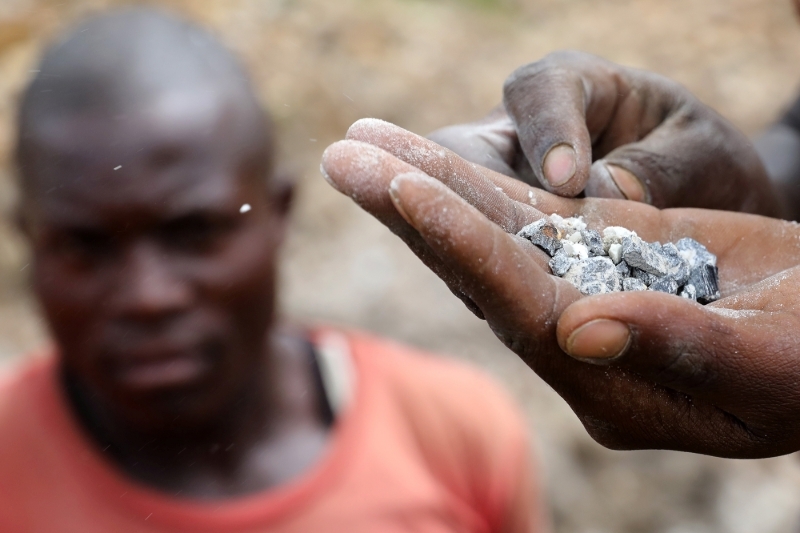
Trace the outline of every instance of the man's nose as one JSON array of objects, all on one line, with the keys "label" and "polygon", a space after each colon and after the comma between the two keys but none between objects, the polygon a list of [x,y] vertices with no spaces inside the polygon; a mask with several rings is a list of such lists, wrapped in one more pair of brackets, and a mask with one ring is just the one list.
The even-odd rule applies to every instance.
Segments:
[{"label": "man's nose", "polygon": [[191,299],[191,283],[175,269],[174,260],[156,246],[148,243],[141,243],[131,246],[125,255],[125,259],[120,269],[115,286],[116,295],[112,299],[117,302],[117,310],[128,318],[144,320],[161,318],[181,312],[189,306]]}]

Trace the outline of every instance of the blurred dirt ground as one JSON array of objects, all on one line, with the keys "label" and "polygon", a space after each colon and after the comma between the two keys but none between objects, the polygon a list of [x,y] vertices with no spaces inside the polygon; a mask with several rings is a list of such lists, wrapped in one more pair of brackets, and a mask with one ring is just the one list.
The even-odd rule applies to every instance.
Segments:
[{"label": "blurred dirt ground", "polygon": [[[552,391],[495,340],[486,326],[471,315],[389,232],[325,184],[318,174],[319,156],[326,145],[342,137],[349,123],[366,116],[381,117],[423,134],[445,124],[477,118],[499,101],[502,80],[516,67],[556,49],[576,47],[623,63],[657,71],[680,81],[751,135],[772,120],[798,87],[800,75],[800,32],[788,0],[441,0],[172,0],[157,3],[206,25],[242,56],[281,130],[283,163],[299,177],[300,189],[283,267],[283,306],[288,315],[306,321],[325,321],[363,328],[477,362],[500,379],[519,400],[531,420],[556,529],[560,533],[646,532],[667,533],[779,533],[800,531],[800,467],[794,456],[762,461],[730,461],[670,452],[611,452],[589,440],[574,415]],[[43,46],[64,26],[94,10],[131,3],[111,0],[0,0],[0,209],[6,217],[0,225],[0,361],[8,362],[47,338],[28,293],[26,249],[8,221],[14,201],[13,174],[9,159],[16,102]]]}]

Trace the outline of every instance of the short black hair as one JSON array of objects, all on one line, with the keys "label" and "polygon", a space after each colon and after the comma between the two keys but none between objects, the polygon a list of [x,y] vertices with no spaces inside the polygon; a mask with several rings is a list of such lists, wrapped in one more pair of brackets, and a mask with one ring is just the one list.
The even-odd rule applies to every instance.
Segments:
[{"label": "short black hair", "polygon": [[36,150],[42,129],[48,122],[87,113],[113,117],[136,112],[150,99],[164,91],[192,87],[205,87],[247,109],[247,116],[262,133],[268,159],[267,167],[271,172],[273,135],[270,118],[258,101],[246,71],[232,53],[207,31],[184,20],[151,8],[125,8],[93,16],[70,30],[46,51],[34,77],[23,93],[18,116],[16,158],[24,192],[29,188],[29,163],[40,154]]}]

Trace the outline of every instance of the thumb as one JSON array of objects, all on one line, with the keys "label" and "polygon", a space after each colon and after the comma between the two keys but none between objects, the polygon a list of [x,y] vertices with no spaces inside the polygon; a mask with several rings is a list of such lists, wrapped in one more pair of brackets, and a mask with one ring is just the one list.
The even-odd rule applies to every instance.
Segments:
[{"label": "thumb", "polygon": [[560,317],[557,327],[557,338],[562,349],[576,359],[593,364],[607,365],[630,371],[652,382],[693,397],[704,399],[744,419],[759,419],[763,414],[763,408],[759,409],[758,404],[780,393],[780,402],[800,402],[797,394],[787,394],[784,385],[788,386],[798,377],[785,371],[792,364],[788,355],[794,353],[790,332],[797,330],[797,319],[790,314],[779,314],[756,310],[734,310],[711,305],[705,306],[671,295],[651,291],[612,294],[582,299],[569,306]]}]

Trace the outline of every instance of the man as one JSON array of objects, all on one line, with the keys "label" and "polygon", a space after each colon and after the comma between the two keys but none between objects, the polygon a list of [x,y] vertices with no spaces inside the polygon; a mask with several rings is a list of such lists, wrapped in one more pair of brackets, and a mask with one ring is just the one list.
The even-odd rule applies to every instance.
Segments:
[{"label": "man", "polygon": [[294,328],[275,321],[275,262],[284,231],[292,187],[273,176],[273,131],[243,72],[231,55],[206,33],[183,22],[146,10],[129,10],[93,18],[70,32],[48,51],[22,100],[17,154],[22,188],[20,223],[32,246],[34,287],[55,339],[55,347],[0,380],[0,532],[90,532],[542,531],[539,501],[531,476],[522,422],[502,392],[476,371],[361,334]]},{"label": "man", "polygon": [[[800,229],[796,223],[722,209],[772,216],[787,213],[792,204],[774,190],[753,146],[740,132],[678,85],[657,75],[616,65],[587,54],[566,51],[520,68],[506,81],[503,105],[481,122],[435,131],[433,139],[455,151],[376,119],[359,121],[349,129],[346,140],[330,146],[323,157],[323,171],[329,182],[393,230],[499,337],[568,402],[593,438],[613,449],[665,448],[728,457],[755,458],[800,451],[800,367],[797,363],[800,323]],[[723,298],[707,306],[655,291],[616,293],[584,297],[565,280],[550,275],[545,253],[514,234],[526,225],[548,214],[583,216],[590,227],[625,226],[647,240],[665,242],[693,236],[717,255]]]}]

